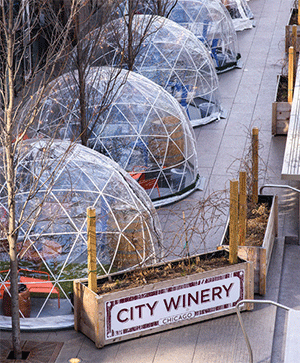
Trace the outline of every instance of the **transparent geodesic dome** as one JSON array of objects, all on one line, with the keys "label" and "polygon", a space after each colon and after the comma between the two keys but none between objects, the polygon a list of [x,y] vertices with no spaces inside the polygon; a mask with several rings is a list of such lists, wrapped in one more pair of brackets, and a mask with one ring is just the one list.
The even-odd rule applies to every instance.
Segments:
[{"label": "transparent geodesic dome", "polygon": [[255,25],[254,24],[253,20],[254,16],[249,6],[246,1],[247,0],[221,0],[224,5],[229,12],[230,15],[233,21],[234,27],[236,31],[241,31],[245,29],[249,29],[253,27]]},{"label": "transparent geodesic dome", "polygon": [[[145,38],[134,62],[133,70],[160,85],[176,98],[186,110],[193,126],[203,125],[222,117],[222,111],[218,89],[218,78],[209,52],[202,42],[192,33],[171,20],[158,16],[151,20],[151,15],[135,15],[133,18],[134,48],[137,48],[147,26],[149,35]],[[101,32],[98,28],[86,36],[81,45],[84,50],[90,55],[91,64],[96,66],[109,65],[128,67],[127,61],[123,62],[124,54],[128,48],[128,29],[124,18],[120,18],[106,25],[104,40],[100,34]],[[125,53],[125,60],[129,57]]]},{"label": "transparent geodesic dome", "polygon": [[[150,80],[134,72],[119,70],[118,80],[112,81],[112,72],[118,71],[112,67],[92,67],[86,77],[86,87],[87,146],[108,156],[115,161],[143,186],[156,206],[167,204],[182,198],[197,188],[198,174],[198,167],[194,133],[185,111],[175,98],[161,87]],[[80,105],[78,95],[78,85],[76,71],[62,75],[50,85],[47,97],[43,100],[41,109],[34,123],[28,132],[29,137],[53,137],[64,139],[78,140],[81,133],[80,122]],[[103,94],[106,89],[105,84],[108,80],[114,82],[114,87],[118,90],[116,95],[103,111]],[[30,102],[24,109],[23,117],[29,113]],[[20,126],[24,122],[20,117]],[[125,83],[123,75],[127,78]]]},{"label": "transparent geodesic dome", "polygon": [[178,0],[168,18],[174,21],[193,32],[210,50],[217,72],[220,73],[231,69],[239,65],[240,54],[238,52],[237,38],[233,23],[229,13],[223,4],[218,0]]},{"label": "transparent geodesic dome", "polygon": [[[21,282],[41,287],[45,283],[54,285],[52,291],[47,290],[42,294],[31,294],[31,318],[60,315],[71,313],[71,301],[72,283],[75,278],[88,278],[87,259],[87,207],[95,207],[96,215],[97,274],[100,275],[155,262],[159,258],[162,239],[159,220],[151,201],[143,189],[123,170],[114,162],[105,156],[84,146],[64,141],[27,140],[23,143],[16,171],[16,206],[17,220],[24,213],[21,220],[17,243],[19,273]],[[0,266],[2,271],[9,269],[8,243],[5,237],[4,229],[7,222],[7,195],[6,184],[3,178],[3,163],[0,168],[1,174],[0,207],[2,232],[0,242]],[[0,273],[0,291],[4,290],[3,284],[9,279],[8,270]],[[60,297],[60,308],[58,308],[58,297]],[[30,278],[37,279],[32,282]]]}]

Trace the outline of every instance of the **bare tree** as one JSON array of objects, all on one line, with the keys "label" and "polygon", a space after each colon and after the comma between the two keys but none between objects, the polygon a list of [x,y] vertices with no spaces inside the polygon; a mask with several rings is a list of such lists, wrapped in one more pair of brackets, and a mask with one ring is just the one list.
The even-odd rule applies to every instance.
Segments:
[{"label": "bare tree", "polygon": [[[87,2],[76,15],[74,21],[74,32],[73,41],[74,49],[70,54],[68,61],[72,82],[76,85],[72,89],[74,102],[79,99],[79,120],[78,137],[83,145],[88,145],[88,141],[97,124],[101,123],[101,115],[109,108],[122,85],[126,82],[127,77],[121,70],[125,68],[129,71],[133,70],[134,63],[146,38],[153,33],[151,26],[157,15],[165,15],[177,1],[175,0],[148,0],[144,2],[138,0],[118,1]],[[91,90],[91,84],[87,85],[87,80],[91,66],[105,66],[103,65],[113,66],[109,75],[103,82],[103,96],[95,112],[87,111],[95,96]],[[144,18],[143,25],[134,21],[134,15],[140,12],[148,13],[152,15]],[[137,32],[137,27],[143,30]],[[73,108],[70,103],[69,109]]]},{"label": "bare tree", "polygon": [[[16,169],[18,162],[19,154],[22,150],[22,144],[28,130],[40,108],[43,95],[51,80],[63,70],[65,53],[69,46],[70,33],[72,28],[72,21],[78,11],[77,2],[72,2],[70,9],[70,17],[64,25],[59,21],[60,14],[55,12],[50,2],[43,0],[25,0],[21,1],[3,0],[0,6],[0,31],[1,35],[0,48],[1,69],[0,78],[0,91],[2,107],[0,115],[0,140],[2,148],[3,175],[1,175],[2,190],[7,199],[7,217],[5,223],[1,222],[2,235],[8,241],[10,262],[10,284],[12,320],[12,340],[15,359],[21,358],[19,309],[18,290],[18,253],[17,240],[20,227],[23,223],[24,214],[18,210],[18,219],[16,208]],[[21,125],[18,121],[20,111],[29,97],[32,97],[31,108],[23,120]],[[36,192],[37,182],[31,185],[32,191],[29,195],[29,200]],[[22,210],[26,208],[27,200]],[[42,52],[37,51],[40,46]],[[35,97],[31,96],[35,90]],[[41,207],[37,206],[36,211]]]},{"label": "bare tree", "polygon": [[[167,17],[172,8],[176,5],[177,0],[148,0],[144,1],[138,0],[127,0],[120,3],[116,12],[120,14],[120,18],[112,23],[108,24],[108,32],[110,39],[107,40],[122,56],[117,58],[114,57],[114,66],[122,67],[132,71],[134,67],[134,63],[141,50],[146,39],[159,29],[152,28],[153,21],[154,23],[157,16]],[[135,21],[135,14],[141,14],[150,15],[142,19]]]},{"label": "bare tree", "polygon": [[[81,141],[82,145],[87,146],[89,138],[101,116],[111,104],[118,90],[126,81],[126,76],[120,77],[121,69],[112,69],[108,77],[103,82],[102,99],[98,103],[96,112],[88,112],[89,104],[93,102],[95,95],[92,90],[91,83],[87,86],[87,79],[90,75],[89,70],[91,66],[91,58],[93,57],[96,44],[104,42],[106,24],[119,15],[115,12],[118,6],[118,1],[85,1],[83,5],[73,18],[73,32],[70,41],[73,47],[72,51],[68,54],[67,63],[68,78],[69,88],[66,82],[75,104],[79,100],[79,116],[77,134],[72,137]],[[85,42],[81,40],[86,36],[89,36],[93,31],[93,42]],[[69,110],[73,107],[72,102],[69,102]],[[99,68],[99,77],[101,77],[101,71]],[[96,83],[98,75],[94,78]],[[106,76],[109,74],[105,72]]]},{"label": "bare tree", "polygon": [[[96,111],[88,114],[88,97],[94,97],[89,91],[86,81],[94,52],[93,48],[85,48],[81,40],[94,26],[96,18],[98,26],[100,21],[100,32],[98,29],[98,39],[103,39],[106,22],[115,19],[118,15],[119,3],[114,1],[95,2],[91,1],[76,2],[72,0],[68,6],[59,1],[49,2],[45,0],[23,0],[19,2],[11,0],[2,0],[0,7],[0,58],[1,62],[0,85],[1,104],[0,119],[0,140],[2,148],[1,153],[3,165],[1,179],[2,194],[7,200],[7,217],[0,220],[1,234],[1,241],[7,241],[10,264],[10,284],[12,320],[12,337],[14,356],[18,360],[21,356],[18,287],[18,254],[20,247],[17,243],[20,228],[25,226],[28,221],[36,218],[40,212],[44,199],[31,209],[30,215],[25,213],[27,206],[33,203],[41,185],[38,181],[44,172],[49,171],[42,184],[50,186],[62,160],[53,166],[41,158],[42,167],[35,179],[31,180],[27,199],[21,209],[16,212],[16,198],[18,187],[16,178],[18,163],[26,145],[24,141],[43,107],[52,88],[57,86],[55,78],[72,68],[71,74],[76,85],[74,99],[80,101],[80,127],[76,137],[81,139],[82,144],[86,145],[90,134],[102,113],[109,107],[119,88],[126,81],[126,77],[120,80],[121,71],[116,68],[111,73],[104,87],[104,95]],[[129,69],[147,33],[147,25],[143,36],[137,43],[136,50],[132,39],[128,49],[130,54]],[[129,33],[134,34],[131,20],[137,9],[137,2],[131,1],[130,14],[126,21]],[[70,63],[69,53],[75,44],[75,51],[71,52],[74,61]],[[49,146],[56,135],[49,137]],[[158,12],[162,12],[163,7],[160,3]],[[123,65],[123,57],[118,65]],[[43,151],[47,155],[48,146]]]},{"label": "bare tree", "polygon": [[177,0],[151,0],[143,1],[139,0],[139,9],[143,9],[143,13],[155,14],[161,16],[168,17],[170,13],[175,6],[177,2]]},{"label": "bare tree", "polygon": [[[137,29],[141,24],[134,23],[133,19],[135,14],[139,11],[140,3],[136,0],[131,0],[125,4],[122,0],[107,2],[85,2],[73,18],[72,31],[70,35],[70,42],[74,47],[66,59],[68,73],[61,78],[64,86],[72,96],[64,102],[67,106],[65,110],[65,115],[61,115],[61,122],[59,127],[64,127],[64,119],[73,112],[75,104],[79,102],[79,107],[76,116],[76,134],[67,131],[68,138],[80,140],[83,145],[88,145],[88,141],[97,125],[101,124],[101,115],[108,110],[119,90],[126,81],[127,75],[122,69],[132,70],[134,61],[147,37],[151,35],[150,28],[156,16],[155,13],[147,17],[142,25],[142,33],[138,34]],[[92,110],[90,105],[95,104],[94,100],[96,96],[92,86],[102,77],[102,70],[90,72],[91,66],[102,66],[104,65],[112,66],[109,73],[105,72],[106,77],[102,83],[102,99],[97,101],[97,108]],[[110,52],[108,33],[113,38],[118,54],[117,58]],[[94,73],[94,80],[89,76]],[[52,93],[50,86],[48,94]],[[124,40],[124,26],[126,30]],[[129,15],[126,13],[129,8]],[[86,83],[89,78],[89,84]]]},{"label": "bare tree", "polygon": [[[238,158],[233,157],[233,160],[227,169],[227,170],[232,176],[232,178],[237,179],[238,177],[238,172],[242,171],[246,172],[246,189],[248,202],[252,201],[251,200],[252,193],[254,181],[253,168],[252,141],[253,142],[252,132],[252,128],[245,128],[246,142],[245,148],[243,154]],[[258,164],[259,162],[258,172],[258,176],[259,182],[263,181],[266,174],[267,166],[264,160],[261,155],[264,149],[264,145],[259,142]],[[263,127],[259,125],[259,128]]]},{"label": "bare tree", "polygon": [[[225,188],[224,190],[214,191],[196,200],[187,198],[183,203],[179,203],[177,207],[172,209],[166,208],[159,209],[158,213],[161,219],[162,227],[164,232],[165,248],[165,258],[170,259],[193,256],[197,254],[207,252],[207,242],[214,240],[217,233],[225,227],[229,205],[229,192]],[[163,221],[166,217],[167,222]]]}]

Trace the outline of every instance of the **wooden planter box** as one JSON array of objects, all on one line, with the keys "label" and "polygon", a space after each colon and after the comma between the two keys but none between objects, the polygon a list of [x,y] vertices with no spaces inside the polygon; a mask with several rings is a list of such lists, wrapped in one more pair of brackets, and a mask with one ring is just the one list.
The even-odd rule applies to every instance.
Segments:
[{"label": "wooden planter box", "polygon": [[[239,246],[238,251],[238,256],[253,263],[254,271],[254,292],[263,295],[266,293],[266,279],[274,243],[276,237],[278,233],[278,197],[269,195],[259,195],[258,203],[268,203],[270,208],[270,212],[262,246]],[[219,248],[229,249],[229,220],[228,220],[224,235],[222,240],[222,244]]]},{"label": "wooden planter box", "polygon": [[277,99],[278,92],[283,75],[278,75],[277,78],[277,83],[274,102],[272,104],[272,135],[286,135],[288,131],[291,109],[291,104],[288,102],[278,102]]},{"label": "wooden planter box", "polygon": [[289,47],[292,46],[292,28],[294,24],[297,25],[297,37],[296,48],[296,52],[299,52],[300,50],[300,26],[296,23],[299,21],[295,20],[293,22],[293,19],[297,18],[298,13],[298,9],[296,8],[292,8],[290,14],[288,21],[288,23],[285,28],[285,49],[286,53],[288,53]]},{"label": "wooden planter box", "polygon": [[[96,294],[87,287],[87,280],[74,280],[74,324],[75,330],[80,331],[94,341],[97,348],[110,344],[190,324],[235,312],[235,306],[241,299],[252,299],[254,295],[253,277],[253,267],[251,263],[240,259],[238,264],[226,266],[208,271],[147,284],[138,287],[101,294]],[[225,253],[228,258],[228,251],[220,250],[209,254],[199,255],[200,259],[219,256]],[[107,281],[107,277],[97,279],[98,286]],[[253,306],[245,305],[244,309],[252,310]],[[111,274],[112,278],[117,278],[122,274]],[[182,260],[171,261],[171,264],[182,262]]]}]

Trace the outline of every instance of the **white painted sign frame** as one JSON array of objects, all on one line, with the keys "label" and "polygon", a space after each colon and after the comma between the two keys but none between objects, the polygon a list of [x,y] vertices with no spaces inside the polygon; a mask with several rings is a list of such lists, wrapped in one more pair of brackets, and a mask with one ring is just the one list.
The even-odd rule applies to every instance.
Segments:
[{"label": "white painted sign frame", "polygon": [[245,297],[245,269],[214,276],[157,290],[153,290],[143,294],[125,296],[124,298],[106,301],[105,306],[105,339],[113,339],[117,337],[135,333],[161,326],[175,323],[186,320],[191,320],[202,315],[207,315],[215,312],[229,309],[236,306],[237,303]]},{"label": "white painted sign frame", "polygon": [[[102,294],[97,294],[88,289],[86,279],[74,281],[74,327],[76,331],[80,331],[94,341],[97,348],[110,344],[151,334],[226,315],[237,312],[235,306],[240,299],[254,299],[254,270],[251,262],[243,261],[233,265],[229,265],[212,270],[193,274],[131,288]],[[173,295],[173,299],[178,299],[182,292],[193,294],[195,300],[195,291],[188,290],[189,286],[209,287],[209,282],[221,282],[224,277],[229,278],[237,275],[241,277],[240,282],[240,293],[235,295],[234,301],[228,301],[211,306],[199,307],[199,300],[197,306],[190,306],[197,314],[186,310],[186,316],[181,318],[177,315],[183,314],[181,309],[179,314],[171,311],[167,318],[172,320],[167,322],[155,319],[146,321],[146,325],[141,327],[141,320],[132,326],[114,330],[116,325],[108,316],[113,314],[114,320],[118,312],[112,305],[129,310],[121,312],[119,318],[123,320],[129,317],[130,308],[129,301],[134,302],[133,306],[147,304],[153,309],[153,317],[159,317],[155,314],[161,310],[153,306],[159,294],[162,300],[167,292],[171,293],[175,292],[179,295]],[[143,315],[146,307],[136,307],[134,312]],[[253,310],[253,304],[245,304],[240,310]],[[215,255],[227,253],[226,250],[214,252]],[[163,319],[167,317],[160,312],[160,318]],[[208,291],[204,291],[203,295],[205,300]],[[108,278],[99,278],[98,283]],[[145,301],[152,295],[153,300]],[[215,289],[215,294],[219,293]],[[130,329],[119,332],[124,329]]]}]

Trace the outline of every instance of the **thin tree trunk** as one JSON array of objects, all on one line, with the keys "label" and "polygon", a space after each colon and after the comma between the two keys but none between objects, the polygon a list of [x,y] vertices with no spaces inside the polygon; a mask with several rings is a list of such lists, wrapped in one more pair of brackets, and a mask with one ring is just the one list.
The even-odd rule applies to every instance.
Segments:
[{"label": "thin tree trunk", "polygon": [[128,25],[127,23],[128,31],[127,29],[128,35],[128,42],[127,46],[128,60],[128,67],[129,71],[132,71],[133,69],[134,63],[133,44],[133,33],[132,33],[134,10],[135,10],[133,5],[132,0],[130,0],[128,3],[129,8],[128,11]]},{"label": "thin tree trunk", "polygon": [[78,77],[79,99],[80,109],[80,113],[81,133],[80,133],[82,145],[87,146],[88,141],[87,128],[86,108],[85,83],[85,71],[82,60],[83,58],[82,45],[80,41],[80,17],[78,12],[75,17],[75,37],[77,45],[77,57],[76,61],[77,63]]},{"label": "thin tree trunk", "polygon": [[[9,249],[10,261],[10,280],[11,284],[10,286],[11,300],[12,322],[12,341],[14,353],[14,357],[17,359],[21,358],[20,330],[19,306],[18,283],[18,266],[16,246],[16,236],[14,232],[15,228],[15,207],[13,195],[14,195],[14,188],[13,183],[7,181],[8,191],[9,219],[8,234]],[[8,176],[13,180],[13,166],[11,162],[11,165],[8,165]]]},{"label": "thin tree trunk", "polygon": [[[79,63],[78,65],[78,71],[79,93],[80,114],[81,132],[81,139],[82,145],[87,146],[88,139],[86,111],[86,107],[85,86],[85,73],[83,68]],[[78,53],[77,51],[78,62],[80,62],[81,57],[82,57],[81,53],[82,53],[81,45],[79,43],[78,46]]]},{"label": "thin tree trunk", "polygon": [[12,341],[15,359],[21,359],[20,329],[19,304],[18,293],[18,267],[16,245],[15,222],[15,185],[14,162],[14,157],[12,141],[13,110],[14,108],[14,65],[13,61],[14,57],[14,39],[13,28],[14,24],[13,13],[13,0],[10,0],[9,5],[8,33],[7,56],[7,66],[8,104],[6,115],[6,127],[5,144],[7,173],[7,182],[8,204],[9,211],[8,232],[9,251],[10,259],[10,282],[12,321]]},{"label": "thin tree trunk", "polygon": [[157,15],[162,16],[164,15],[163,12],[161,0],[157,0]]}]

